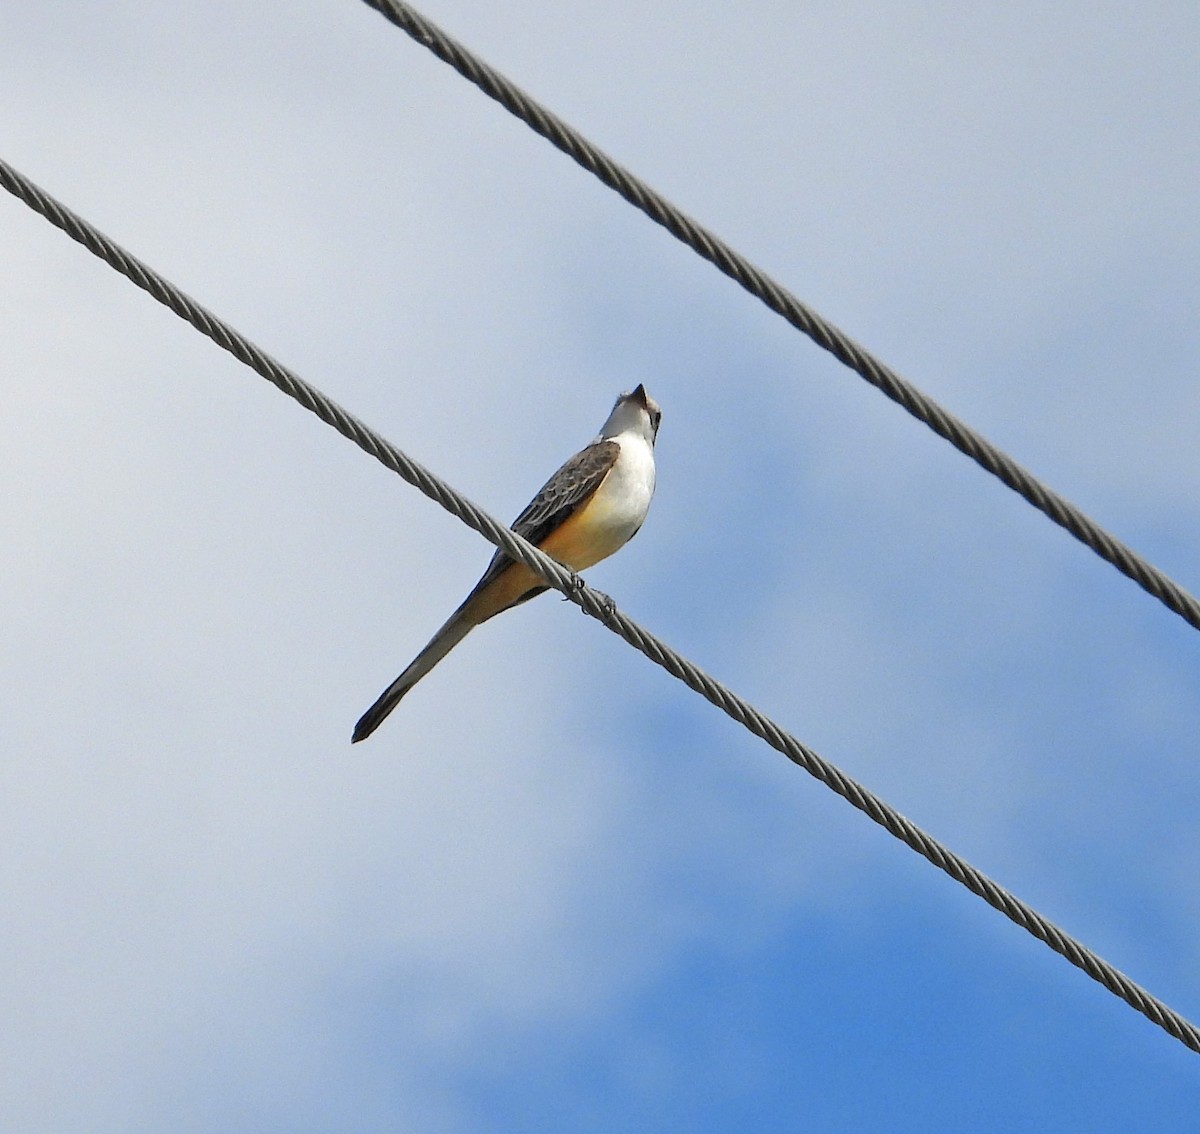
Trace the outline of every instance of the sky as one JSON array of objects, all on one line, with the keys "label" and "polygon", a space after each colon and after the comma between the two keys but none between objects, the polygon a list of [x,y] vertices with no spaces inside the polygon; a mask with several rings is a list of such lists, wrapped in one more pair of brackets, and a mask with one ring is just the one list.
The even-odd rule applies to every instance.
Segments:
[{"label": "sky", "polygon": [[[1194,1130],[1199,1058],[554,594],[483,626],[423,682],[369,742],[350,748],[350,727],[469,590],[491,554],[485,542],[8,195],[3,195],[0,288],[0,681],[0,1129],[17,1132],[498,1131]],[[1185,1016],[1200,1020],[1200,637],[1179,619],[585,173],[375,13],[352,0],[178,5],[49,1],[0,10],[0,155],[490,512],[510,520],[557,465],[593,437],[617,393],[643,382],[663,407],[657,497],[641,535],[588,577],[628,613]],[[1200,287],[1200,10],[1188,3],[918,4],[674,3],[431,0],[424,12],[1177,580],[1200,589],[1200,392],[1195,363]]]}]

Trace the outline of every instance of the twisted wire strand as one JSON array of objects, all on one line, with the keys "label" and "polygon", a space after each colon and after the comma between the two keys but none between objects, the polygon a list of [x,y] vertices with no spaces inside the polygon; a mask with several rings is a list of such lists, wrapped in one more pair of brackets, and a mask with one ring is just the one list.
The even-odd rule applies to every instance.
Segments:
[{"label": "twisted wire strand", "polygon": [[900,840],[1195,1052],[1200,1052],[1199,1029],[1089,949],[943,845],[715,679],[622,613],[610,597],[586,585],[581,579],[501,523],[269,355],[0,159],[0,184],[231,354],[494,544],[525,565],[638,650],[852,804]]},{"label": "twisted wire strand", "polygon": [[403,0],[363,0],[617,193],[882,392],[1189,623],[1200,630],[1200,602],[1193,595],[982,436],[801,301],[735,249],[686,214],[545,107]]}]

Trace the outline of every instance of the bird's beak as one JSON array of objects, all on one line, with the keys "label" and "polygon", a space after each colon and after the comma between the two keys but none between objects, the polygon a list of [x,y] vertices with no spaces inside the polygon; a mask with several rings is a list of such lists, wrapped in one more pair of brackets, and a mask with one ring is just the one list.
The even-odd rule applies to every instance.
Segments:
[{"label": "bird's beak", "polygon": [[647,395],[643,384],[639,384],[631,393],[628,397],[632,400],[636,399],[644,408],[647,407]]}]

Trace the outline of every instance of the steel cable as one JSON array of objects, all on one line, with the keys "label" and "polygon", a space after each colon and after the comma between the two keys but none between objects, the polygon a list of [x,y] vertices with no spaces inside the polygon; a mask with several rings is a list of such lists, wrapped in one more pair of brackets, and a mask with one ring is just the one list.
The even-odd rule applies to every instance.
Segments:
[{"label": "steel cable", "polygon": [[1193,626],[1200,630],[1200,602],[1193,595],[982,436],[802,302],[736,250],[687,215],[511,81],[402,0],[363,0],[616,192],[889,397]]},{"label": "steel cable", "polygon": [[515,559],[523,563],[616,634],[830,788],[945,873],[963,885],[1192,1050],[1200,1053],[1200,1029],[942,844],[715,679],[623,614],[608,596],[586,585],[580,578],[530,544],[269,355],[0,159],[0,184],[231,354]]}]

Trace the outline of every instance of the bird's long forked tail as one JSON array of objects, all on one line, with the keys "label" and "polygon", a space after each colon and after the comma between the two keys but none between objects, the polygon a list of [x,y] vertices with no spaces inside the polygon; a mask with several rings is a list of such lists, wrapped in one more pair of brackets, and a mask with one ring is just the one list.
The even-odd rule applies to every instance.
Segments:
[{"label": "bird's long forked tail", "polygon": [[362,716],[357,723],[352,734],[352,743],[356,743],[370,736],[394,709],[407,692],[455,647],[478,624],[464,615],[465,602],[439,630],[419,654]]}]

